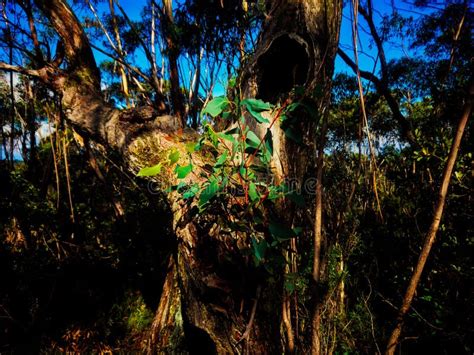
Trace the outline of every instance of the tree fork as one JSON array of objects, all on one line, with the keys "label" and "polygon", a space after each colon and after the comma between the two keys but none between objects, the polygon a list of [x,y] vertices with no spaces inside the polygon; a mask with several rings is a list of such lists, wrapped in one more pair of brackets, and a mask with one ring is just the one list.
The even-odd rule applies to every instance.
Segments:
[{"label": "tree fork", "polygon": [[[238,248],[238,235],[233,243],[228,243],[228,237],[220,233],[217,216],[209,212],[202,216],[197,214],[174,194],[162,194],[173,212],[173,227],[176,240],[173,263],[170,267],[152,331],[149,352],[162,352],[174,345],[182,344],[187,351],[200,347],[216,353],[232,353],[248,350],[257,353],[281,353],[280,315],[271,305],[282,300],[265,281],[266,277],[247,261]],[[47,17],[61,38],[69,67],[63,71],[50,64],[41,69],[28,72],[51,84],[62,96],[62,104],[71,123],[84,134],[99,143],[121,154],[124,163],[132,172],[158,162],[172,149],[181,150],[186,157],[186,142],[197,140],[198,134],[189,129],[180,136],[173,135],[183,123],[174,116],[161,116],[144,123],[130,122],[125,119],[123,112],[105,103],[100,94],[100,74],[94,59],[90,44],[78,20],[65,0],[36,0],[36,4]],[[318,0],[277,0],[267,2],[268,13],[254,56],[241,73],[240,83],[244,96],[261,98],[274,103],[286,101],[295,85],[304,86],[307,96],[314,96],[311,102],[321,117],[327,109],[342,10],[342,1]],[[303,137],[300,144],[287,139],[278,122],[273,127],[263,124],[250,126],[261,138],[271,127],[274,149],[274,161],[279,179],[293,178],[302,186],[305,179],[314,177],[315,171],[317,118],[303,113],[298,117],[297,128]],[[293,206],[289,206],[295,211],[297,224],[303,221],[305,213]],[[175,175],[171,172],[162,176],[169,185],[175,183]],[[300,243],[311,245],[312,231]],[[284,221],[287,215],[283,209],[281,216]],[[10,70],[27,70],[10,66]],[[239,342],[244,333],[247,341]],[[192,178],[199,180],[199,172]],[[252,326],[246,331],[251,318]],[[320,96],[314,92],[327,93]]]}]

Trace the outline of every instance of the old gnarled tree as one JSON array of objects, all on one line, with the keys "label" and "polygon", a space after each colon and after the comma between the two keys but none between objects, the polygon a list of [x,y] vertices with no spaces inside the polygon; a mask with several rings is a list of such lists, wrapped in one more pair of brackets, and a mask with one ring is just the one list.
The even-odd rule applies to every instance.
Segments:
[{"label": "old gnarled tree", "polygon": [[[230,353],[248,351],[255,353],[279,353],[285,345],[291,351],[289,331],[285,341],[280,329],[282,315],[279,307],[273,306],[283,302],[267,281],[268,276],[246,260],[240,251],[243,241],[239,235],[226,235],[215,227],[218,216],[210,210],[197,216],[195,206],[186,204],[172,193],[166,196],[173,213],[173,225],[176,241],[159,305],[148,342],[148,352],[176,353],[181,351],[206,350],[211,353]],[[119,153],[123,158],[123,164],[133,172],[158,162],[170,148],[185,152],[187,142],[195,140],[198,134],[189,128],[175,135],[181,120],[172,116],[161,116],[142,122],[126,119],[125,113],[106,103],[101,96],[100,75],[88,40],[79,21],[65,0],[34,1],[61,39],[61,43],[55,60],[35,70],[2,64],[0,69],[11,70],[40,78],[59,94],[68,121],[82,134]],[[267,0],[267,14],[255,53],[241,73],[239,83],[244,97],[253,97],[274,103],[288,101],[290,91],[297,85],[304,86],[309,104],[323,117],[327,107],[341,16],[342,1],[316,0]],[[302,115],[295,125],[301,135],[301,142],[297,144],[285,136],[277,121],[270,129],[273,139],[273,170],[278,180],[290,178],[301,183],[308,178],[316,176],[316,166],[320,120]],[[312,223],[307,217],[314,214],[313,207],[304,209],[285,202],[280,208],[281,218],[285,223],[298,225]],[[267,133],[270,125],[249,123],[260,138]],[[302,236],[310,247],[313,234],[311,226]],[[318,303],[322,297],[319,293],[312,303]],[[197,172],[187,179],[200,179]],[[66,65],[61,67],[63,51]],[[309,202],[315,196],[306,196]],[[173,176],[163,177],[173,181]]]}]

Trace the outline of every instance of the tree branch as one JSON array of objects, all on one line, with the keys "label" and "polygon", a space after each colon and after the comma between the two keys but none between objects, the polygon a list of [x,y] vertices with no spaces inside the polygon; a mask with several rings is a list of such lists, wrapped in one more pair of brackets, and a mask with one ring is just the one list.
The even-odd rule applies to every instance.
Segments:
[{"label": "tree branch", "polygon": [[425,237],[424,244],[420,253],[418,261],[412,275],[404,297],[403,302],[398,314],[396,324],[390,336],[385,353],[387,355],[393,355],[397,346],[406,314],[410,308],[423,271],[433,245],[435,241],[443,213],[452,174],[456,161],[464,131],[471,114],[474,97],[474,80],[471,78],[466,100],[453,142],[451,146],[444,170],[435,210],[430,227]]},{"label": "tree branch", "polygon": [[86,85],[90,88],[96,91],[100,91],[100,72],[96,64],[89,41],[78,19],[65,0],[35,0],[35,3],[48,19],[62,40],[64,47],[65,54],[68,59],[69,67],[69,71],[74,73],[76,77],[75,79],[80,80],[80,85]]},{"label": "tree branch", "polygon": [[344,51],[339,48],[337,53],[343,60],[355,73],[359,73],[361,77],[372,82],[375,86],[380,95],[384,97],[394,117],[400,125],[401,129],[401,135],[410,143],[414,146],[419,146],[413,133],[411,124],[403,114],[401,113],[400,108],[398,103],[390,91],[386,83],[381,80],[373,74],[369,72],[365,71],[361,71],[356,64]]},{"label": "tree branch", "polygon": [[95,45],[91,44],[91,47],[96,50],[107,56],[117,62],[126,67],[132,71],[137,75],[152,85],[152,80],[146,75],[138,68],[128,63],[122,58],[114,55],[110,53]]},{"label": "tree branch", "polygon": [[2,62],[0,62],[0,70],[11,72],[14,72],[30,76],[37,77],[43,79],[47,73],[47,69],[46,68],[36,69],[28,69],[20,66],[12,65]]},{"label": "tree branch", "polygon": [[368,2],[368,11],[361,6],[359,8],[359,12],[363,17],[366,21],[369,27],[371,35],[377,47],[378,53],[380,60],[382,77],[381,81],[384,82],[387,78],[388,69],[387,68],[387,62],[383,46],[383,42],[378,33],[373,20],[372,11],[372,4],[370,0]]}]

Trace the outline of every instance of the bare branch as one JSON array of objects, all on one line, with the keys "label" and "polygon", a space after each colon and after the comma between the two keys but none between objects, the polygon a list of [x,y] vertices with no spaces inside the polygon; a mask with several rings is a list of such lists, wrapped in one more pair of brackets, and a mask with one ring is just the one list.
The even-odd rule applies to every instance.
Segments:
[{"label": "bare branch", "polygon": [[387,66],[387,62],[383,45],[383,41],[379,35],[374,23],[372,13],[372,5],[371,1],[368,1],[368,7],[369,7],[368,11],[361,6],[358,10],[360,14],[364,17],[369,27],[371,35],[376,45],[380,59],[382,77],[382,81],[386,81],[387,77],[388,70]]},{"label": "bare branch", "polygon": [[404,138],[414,146],[418,146],[418,144],[412,130],[411,124],[403,114],[401,113],[400,108],[398,103],[390,91],[387,84],[371,73],[366,71],[360,70],[354,61],[343,51],[339,48],[337,53],[344,61],[355,73],[359,73],[361,77],[372,82],[375,86],[380,95],[384,97],[395,119],[399,122],[401,129],[401,133]]},{"label": "bare branch", "polygon": [[14,72],[30,76],[42,78],[47,74],[46,69],[47,68],[35,69],[28,69],[20,66],[12,65],[2,62],[0,62],[0,70],[6,71],[9,72]]},{"label": "bare branch", "polygon": [[44,59],[43,54],[40,47],[40,43],[37,32],[35,22],[33,15],[32,8],[30,0],[26,0],[24,1],[19,1],[19,5],[21,6],[27,17],[29,27],[35,51],[35,60],[43,65]]},{"label": "bare branch", "polygon": [[100,73],[95,61],[89,41],[78,19],[71,9],[66,0],[35,0],[36,5],[46,16],[62,40],[64,47],[65,54],[68,59],[69,69],[80,75],[81,85],[89,85],[95,90],[100,90]]}]

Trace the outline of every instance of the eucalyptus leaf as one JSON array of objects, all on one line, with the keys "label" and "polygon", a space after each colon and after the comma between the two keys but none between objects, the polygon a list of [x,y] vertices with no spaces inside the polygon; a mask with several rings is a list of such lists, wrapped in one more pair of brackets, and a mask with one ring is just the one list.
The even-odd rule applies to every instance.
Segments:
[{"label": "eucalyptus leaf", "polygon": [[261,114],[261,112],[268,111],[272,109],[272,105],[261,100],[257,99],[245,99],[241,101],[241,105],[245,107],[246,107],[247,111],[256,119],[258,123],[269,123],[268,119],[264,118]]},{"label": "eucalyptus leaf", "polygon": [[221,114],[229,104],[230,103],[228,99],[224,96],[219,96],[208,102],[204,109],[201,111],[201,115],[208,114],[212,116],[213,117],[215,117]]},{"label": "eucalyptus leaf", "polygon": [[252,201],[256,201],[260,199],[260,197],[257,190],[255,183],[251,182],[249,185],[248,193],[250,198]]},{"label": "eucalyptus leaf", "polygon": [[222,166],[226,162],[228,154],[228,153],[227,149],[218,159],[216,162],[214,167],[217,168]]},{"label": "eucalyptus leaf", "polygon": [[218,181],[214,178],[209,184],[202,192],[199,199],[199,208],[201,209],[219,192],[219,188]]},{"label": "eucalyptus leaf", "polygon": [[220,132],[216,134],[218,135],[217,136],[222,139],[229,141],[233,143],[236,142],[236,138],[233,136],[232,135]]},{"label": "eucalyptus leaf", "polygon": [[290,126],[284,128],[284,132],[287,137],[297,143],[301,144],[302,142],[302,136],[300,131]]},{"label": "eucalyptus leaf", "polygon": [[181,179],[185,178],[191,172],[193,168],[192,164],[190,164],[186,166],[180,166],[178,165],[175,170],[176,173],[178,178]]},{"label": "eucalyptus leaf", "polygon": [[252,131],[248,131],[246,137],[246,141],[248,145],[254,148],[257,148],[260,144],[261,141],[259,137]]},{"label": "eucalyptus leaf", "polygon": [[137,174],[137,176],[154,176],[160,173],[161,172],[162,164],[160,163],[157,164],[151,167],[146,167],[141,169]]},{"label": "eucalyptus leaf", "polygon": [[304,207],[305,203],[304,197],[303,195],[298,193],[295,191],[294,191],[287,194],[286,197],[296,204],[296,205],[300,207]]},{"label": "eucalyptus leaf", "polygon": [[171,165],[172,165],[178,162],[180,157],[180,152],[177,150],[173,150],[169,155],[168,159],[169,159]]},{"label": "eucalyptus leaf", "polygon": [[183,199],[187,199],[192,198],[199,192],[199,185],[197,184],[195,184],[191,186],[187,191],[183,193]]},{"label": "eucalyptus leaf", "polygon": [[264,240],[258,241],[254,238],[252,236],[252,245],[255,258],[257,262],[257,264],[261,263],[264,259],[265,257],[266,251],[268,248],[268,243]]}]

